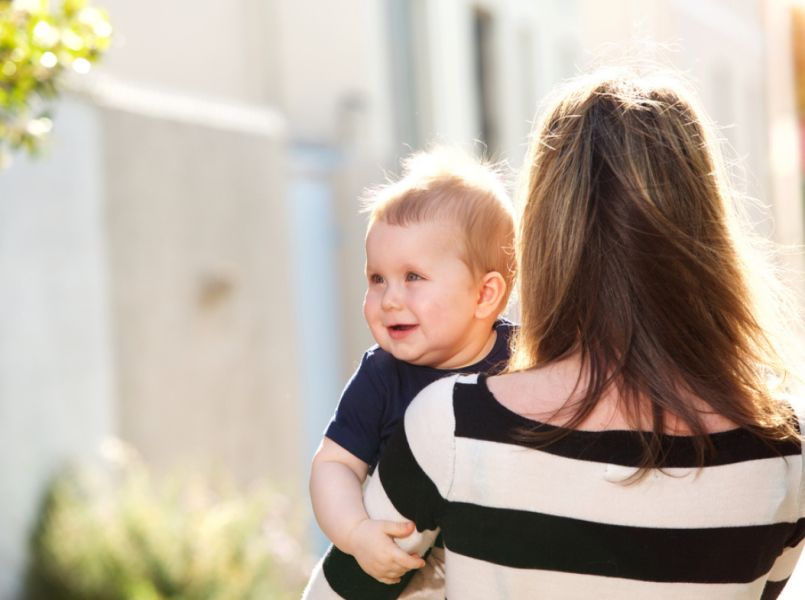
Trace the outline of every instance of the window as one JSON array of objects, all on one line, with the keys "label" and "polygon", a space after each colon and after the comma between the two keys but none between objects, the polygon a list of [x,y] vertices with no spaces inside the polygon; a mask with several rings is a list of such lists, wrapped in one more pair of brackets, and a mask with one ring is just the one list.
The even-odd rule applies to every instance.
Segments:
[{"label": "window", "polygon": [[525,27],[519,30],[517,41],[520,66],[519,73],[519,95],[521,102],[521,109],[520,118],[523,125],[530,124],[535,115],[537,108],[536,77],[536,70],[534,56],[535,49],[534,32],[530,29]]},{"label": "window", "polygon": [[493,33],[494,25],[492,17],[487,11],[476,7],[473,11],[473,44],[475,55],[475,83],[478,106],[479,131],[481,139],[487,146],[487,153],[491,156],[495,156],[500,149],[500,143],[498,125],[496,117],[495,94],[496,87],[494,61],[494,42]]},{"label": "window", "polygon": [[430,112],[427,100],[428,62],[428,53],[423,0],[386,0],[388,22],[391,82],[394,107],[396,137],[400,148],[407,146],[411,148],[418,148],[422,146],[430,129]]}]

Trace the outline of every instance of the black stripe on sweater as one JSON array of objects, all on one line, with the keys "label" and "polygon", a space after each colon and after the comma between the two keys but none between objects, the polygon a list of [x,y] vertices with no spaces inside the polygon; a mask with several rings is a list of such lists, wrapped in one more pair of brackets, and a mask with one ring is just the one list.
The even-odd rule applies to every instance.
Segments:
[{"label": "black stripe on sweater", "polygon": [[407,572],[401,579],[401,583],[389,585],[377,581],[362,570],[354,557],[343,552],[334,546],[331,546],[324,558],[322,566],[324,575],[332,590],[347,600],[375,600],[396,599],[408,584],[417,571],[414,570]]},{"label": "black stripe on sweater", "polygon": [[472,504],[455,502],[450,504],[442,524],[445,545],[450,551],[488,562],[515,568],[547,570],[649,581],[704,583],[747,583],[755,580],[768,572],[797,525],[790,523],[737,527],[689,529],[649,528],[612,525],[525,511],[484,507]]},{"label": "black stripe on sweater", "polygon": [[[457,383],[454,389],[455,435],[460,437],[518,445],[528,447],[528,442],[518,439],[517,434],[527,429],[544,432],[557,431],[557,427],[535,422],[509,410],[496,401],[486,385],[486,377],[480,374],[477,384]],[[586,431],[571,431],[566,436],[539,450],[563,457],[635,467],[640,466],[643,450],[640,439],[645,433],[619,430],[598,432]],[[705,460],[705,466],[715,466],[774,457],[800,455],[801,449],[799,441],[771,442],[764,441],[745,429],[736,429],[710,435],[716,453]],[[666,458],[664,466],[668,468],[694,468],[699,466],[692,437],[664,435],[661,439],[663,453]]]},{"label": "black stripe on sweater", "polygon": [[[390,439],[381,458],[380,467],[375,475],[379,477],[387,496],[402,515],[416,523],[419,530],[434,529],[445,505],[435,485],[420,467],[413,455],[402,422]],[[322,566],[325,577],[333,590],[347,600],[379,600],[398,597],[416,571],[406,573],[399,584],[387,585],[379,582],[364,572],[353,557],[342,552],[333,546],[326,555]]]},{"label": "black stripe on sweater", "polygon": [[760,600],[776,600],[783,590],[785,586],[788,581],[788,579],[780,581],[769,581],[765,584],[763,592]]},{"label": "black stripe on sweater", "polygon": [[389,440],[380,463],[378,474],[386,494],[400,514],[415,522],[419,531],[435,529],[447,503],[441,496],[435,484],[422,469],[412,452],[402,423]]}]

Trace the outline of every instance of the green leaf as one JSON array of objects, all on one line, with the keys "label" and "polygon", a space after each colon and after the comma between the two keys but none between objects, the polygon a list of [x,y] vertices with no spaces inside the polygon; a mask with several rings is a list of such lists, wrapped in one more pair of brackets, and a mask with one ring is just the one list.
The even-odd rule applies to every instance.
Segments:
[{"label": "green leaf", "polygon": [[[92,63],[97,62],[109,47],[112,31],[107,12],[92,5],[88,0],[63,0],[56,9],[46,0],[0,0],[0,129],[0,145],[23,149],[32,154],[37,154],[39,144],[44,143],[47,135],[26,136],[20,132],[28,131],[34,109],[51,104],[58,98],[65,70],[69,69],[78,74],[89,72]],[[41,128],[34,124],[32,130],[41,132]]]}]

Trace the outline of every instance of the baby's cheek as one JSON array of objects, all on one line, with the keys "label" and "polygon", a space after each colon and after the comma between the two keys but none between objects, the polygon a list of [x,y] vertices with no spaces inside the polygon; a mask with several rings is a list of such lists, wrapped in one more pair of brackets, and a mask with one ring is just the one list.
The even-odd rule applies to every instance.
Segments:
[{"label": "baby's cheek", "polygon": [[467,297],[463,294],[449,291],[435,298],[431,305],[434,311],[437,311],[443,314],[444,318],[449,318],[458,311],[465,310],[467,303]]},{"label": "baby's cheek", "polygon": [[371,291],[367,291],[364,296],[363,305],[363,310],[364,318],[369,322],[372,316],[377,314],[377,300],[374,295]]}]

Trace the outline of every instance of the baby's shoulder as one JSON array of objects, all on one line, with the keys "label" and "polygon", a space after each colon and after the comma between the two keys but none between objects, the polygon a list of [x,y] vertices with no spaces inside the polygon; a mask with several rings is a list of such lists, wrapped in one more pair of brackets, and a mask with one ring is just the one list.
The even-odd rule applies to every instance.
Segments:
[{"label": "baby's shoulder", "polygon": [[508,318],[504,316],[499,316],[496,320],[494,326],[497,327],[515,328],[515,329],[519,327],[519,325]]},{"label": "baby's shoulder", "polygon": [[362,365],[378,372],[396,370],[398,361],[394,356],[376,344],[366,350],[362,359]]},{"label": "baby's shoulder", "polygon": [[367,377],[371,379],[377,384],[385,388],[393,387],[393,385],[400,377],[400,361],[388,352],[375,344],[364,352],[358,371],[363,377]]},{"label": "baby's shoulder", "polygon": [[519,325],[515,323],[504,317],[499,317],[494,324],[494,329],[498,334],[503,336],[507,340],[519,329]]}]

